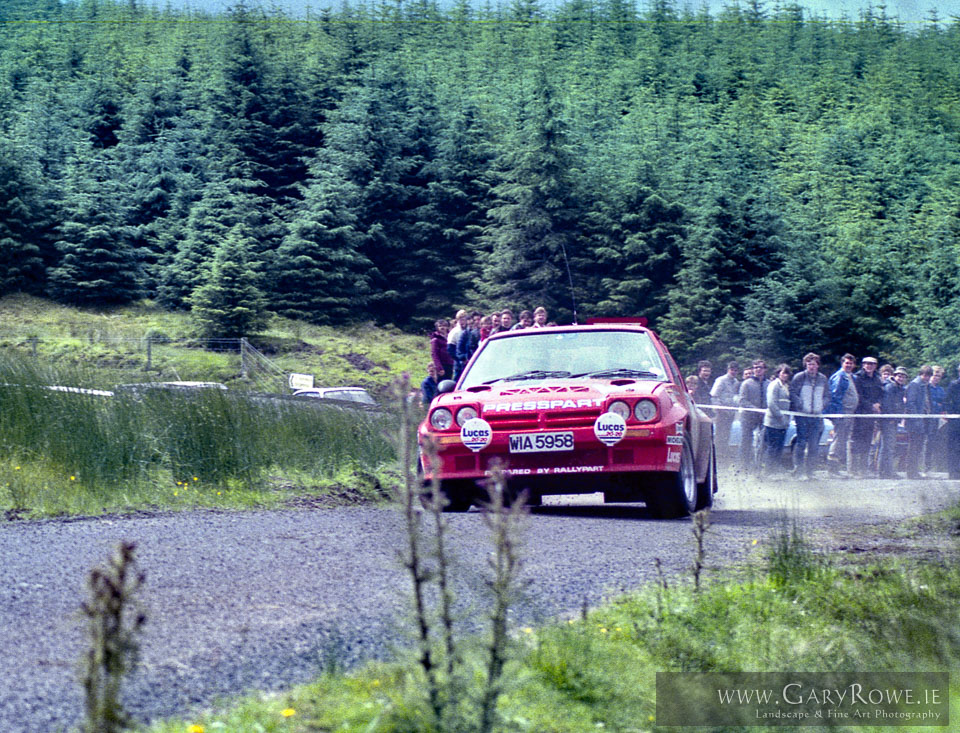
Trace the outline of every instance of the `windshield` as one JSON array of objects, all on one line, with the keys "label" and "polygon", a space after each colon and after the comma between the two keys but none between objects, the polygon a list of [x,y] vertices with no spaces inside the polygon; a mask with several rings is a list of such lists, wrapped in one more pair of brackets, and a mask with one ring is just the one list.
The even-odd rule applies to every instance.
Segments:
[{"label": "windshield", "polygon": [[647,333],[634,331],[560,332],[545,330],[539,333],[488,341],[460,384],[460,390],[486,383],[554,379],[608,379],[621,377],[643,379],[665,379],[666,370],[651,338]]}]

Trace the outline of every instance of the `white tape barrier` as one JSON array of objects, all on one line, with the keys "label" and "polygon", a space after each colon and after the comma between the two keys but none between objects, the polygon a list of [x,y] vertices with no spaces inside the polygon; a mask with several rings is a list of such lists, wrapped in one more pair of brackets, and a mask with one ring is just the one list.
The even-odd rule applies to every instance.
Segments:
[{"label": "white tape barrier", "polygon": [[[834,419],[849,418],[894,419],[952,419],[960,418],[960,414],[936,414],[890,413],[868,414],[843,413],[839,414],[825,413],[819,415],[787,410],[781,410],[781,414],[793,416]],[[697,403],[698,408],[705,410],[725,410],[729,411],[767,413],[765,408],[742,407],[715,405],[705,405]]]}]

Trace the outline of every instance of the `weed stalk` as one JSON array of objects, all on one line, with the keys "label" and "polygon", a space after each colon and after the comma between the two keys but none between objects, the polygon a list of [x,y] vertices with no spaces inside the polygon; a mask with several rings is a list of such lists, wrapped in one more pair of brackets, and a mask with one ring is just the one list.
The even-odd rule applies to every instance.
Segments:
[{"label": "weed stalk", "polygon": [[433,653],[432,624],[428,608],[427,593],[431,575],[426,562],[426,552],[422,544],[420,516],[416,506],[421,496],[412,467],[413,453],[411,441],[413,427],[411,411],[407,398],[411,386],[409,375],[405,373],[397,383],[396,392],[400,416],[399,448],[403,483],[400,497],[405,519],[406,545],[402,558],[403,565],[410,577],[412,584],[416,631],[419,650],[418,662],[425,675],[429,705],[439,726],[444,718],[444,703],[438,669]]},{"label": "weed stalk", "polygon": [[662,567],[662,560],[658,557],[654,557],[654,563],[658,579],[656,596],[657,612],[657,621],[663,619],[663,607],[664,597],[670,588]]},{"label": "weed stalk", "polygon": [[89,599],[81,605],[81,611],[87,622],[89,646],[83,657],[83,681],[86,717],[84,729],[85,733],[118,733],[128,725],[129,719],[120,702],[120,693],[124,678],[135,668],[139,657],[139,636],[147,618],[139,607],[137,596],[145,578],[144,573],[137,568],[135,557],[135,543],[122,542],[104,568],[95,568],[88,575]]},{"label": "weed stalk", "polygon": [[701,576],[704,568],[705,552],[705,536],[711,525],[709,515],[709,510],[705,509],[695,513],[692,517],[692,530],[696,545],[696,549],[694,561],[692,568],[694,583],[694,589],[695,593],[699,593],[701,588]]},{"label": "weed stalk", "polygon": [[519,525],[525,510],[523,498],[510,497],[515,501],[508,501],[506,478],[501,466],[493,465],[488,483],[490,499],[484,511],[484,519],[491,531],[494,544],[494,552],[491,562],[492,577],[488,581],[493,598],[493,608],[490,615],[491,634],[488,652],[486,675],[481,700],[480,733],[490,733],[496,722],[496,707],[503,688],[503,679],[508,649],[508,614],[517,585],[521,563],[519,548]]},{"label": "weed stalk", "polygon": [[[451,583],[451,561],[450,552],[447,546],[447,533],[449,526],[443,512],[447,500],[442,491],[439,480],[435,477],[430,481],[430,490],[425,505],[432,518],[434,531],[436,566],[436,580],[439,592],[440,620],[445,651],[445,671],[449,682],[454,681],[456,668],[459,660],[454,629],[454,614],[453,610],[454,596]],[[438,458],[436,446],[431,442],[423,444],[422,449],[432,465],[436,465]]]}]

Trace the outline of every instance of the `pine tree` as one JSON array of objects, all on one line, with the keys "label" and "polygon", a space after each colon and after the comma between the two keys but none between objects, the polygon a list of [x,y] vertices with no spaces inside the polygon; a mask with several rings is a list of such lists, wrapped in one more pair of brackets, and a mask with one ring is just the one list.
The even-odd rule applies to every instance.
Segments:
[{"label": "pine tree", "polygon": [[130,244],[130,230],[123,224],[125,217],[121,205],[120,185],[117,174],[117,165],[106,151],[89,150],[72,163],[66,186],[62,223],[59,227],[56,247],[60,254],[59,264],[49,272],[49,291],[57,300],[74,305],[122,304],[136,299],[140,294],[139,263]]},{"label": "pine tree", "polygon": [[123,171],[128,182],[126,203],[132,235],[132,243],[143,263],[145,295],[155,296],[161,277],[161,262],[175,251],[177,239],[183,225],[181,219],[187,212],[183,202],[190,199],[196,186],[196,176],[185,158],[183,139],[186,125],[184,96],[186,92],[186,79],[179,66],[164,70],[163,77],[141,82],[124,111],[127,123],[118,134]]},{"label": "pine tree", "polygon": [[543,305],[562,318],[569,315],[567,291],[557,286],[567,281],[567,260],[579,254],[579,209],[570,177],[571,157],[555,93],[544,68],[539,68],[535,74],[532,92],[524,106],[524,118],[516,136],[494,163],[495,186],[491,189],[494,201],[488,212],[488,223],[481,238],[479,296],[489,304],[509,303],[536,306]]},{"label": "pine tree", "polygon": [[322,324],[340,324],[366,315],[370,294],[370,273],[373,266],[362,253],[365,234],[357,229],[358,219],[356,212],[359,201],[359,188],[347,178],[343,170],[334,165],[328,165],[328,159],[322,153],[315,166],[316,179],[307,190],[306,198],[290,226],[290,230],[277,252],[275,276],[271,285],[271,303],[274,310],[284,316]]},{"label": "pine tree", "polygon": [[274,213],[274,208],[261,193],[263,184],[250,177],[213,181],[205,187],[201,198],[190,210],[184,237],[177,249],[163,264],[158,296],[162,304],[170,308],[185,308],[188,296],[202,283],[204,266],[212,257],[218,246],[237,224],[243,224],[251,235],[251,255],[268,272],[273,265],[276,243],[281,240],[283,228]]},{"label": "pine tree", "polygon": [[471,100],[451,101],[441,106],[448,110],[447,120],[438,134],[437,158],[430,167],[436,182],[429,184],[429,197],[440,225],[437,244],[442,257],[436,264],[430,282],[424,282],[429,294],[422,310],[434,313],[443,313],[455,304],[465,303],[465,294],[477,280],[479,265],[473,258],[486,221],[486,213],[490,200],[490,185],[488,177],[494,153],[482,116]]},{"label": "pine tree", "polygon": [[45,238],[49,228],[35,188],[30,182],[12,146],[0,142],[0,296],[17,291],[36,293],[40,292],[44,284],[46,264],[44,255],[48,244]]},{"label": "pine tree", "polygon": [[666,201],[662,196],[643,186],[636,186],[625,201],[618,205],[605,217],[595,215],[589,219],[592,243],[578,269],[590,273],[594,285],[591,289],[596,298],[594,312],[603,315],[627,316],[642,315],[656,328],[668,309],[668,294],[675,285],[685,233],[685,212],[682,206]]},{"label": "pine tree", "polygon": [[260,278],[256,271],[259,265],[251,256],[254,240],[244,225],[237,224],[217,247],[211,262],[204,272],[202,284],[194,291],[188,301],[191,306],[191,314],[205,337],[238,338],[252,334],[265,327],[267,318],[266,303],[259,286]]}]

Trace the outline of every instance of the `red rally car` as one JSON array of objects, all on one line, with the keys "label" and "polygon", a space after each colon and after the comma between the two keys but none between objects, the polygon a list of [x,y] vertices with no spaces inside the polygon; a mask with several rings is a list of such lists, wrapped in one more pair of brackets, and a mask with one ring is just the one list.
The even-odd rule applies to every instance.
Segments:
[{"label": "red rally car", "polygon": [[644,501],[655,515],[666,518],[681,516],[711,505],[717,482],[712,420],[696,407],[667,348],[654,332],[636,323],[597,323],[502,332],[484,341],[466,367],[458,383],[445,381],[418,430],[424,480],[438,479],[452,511],[464,511],[487,495],[482,484],[495,462],[505,468],[511,497],[526,489],[529,504],[538,505],[543,495],[603,492],[605,501]]}]

